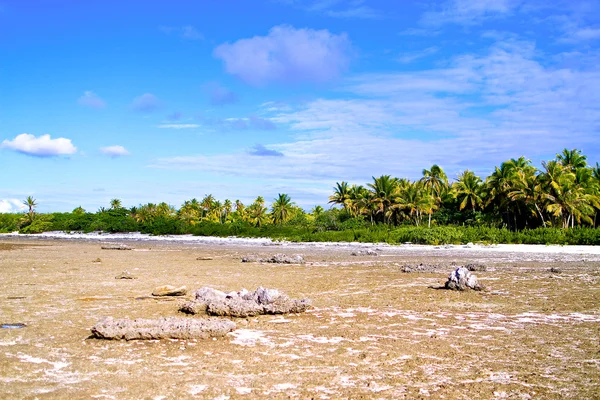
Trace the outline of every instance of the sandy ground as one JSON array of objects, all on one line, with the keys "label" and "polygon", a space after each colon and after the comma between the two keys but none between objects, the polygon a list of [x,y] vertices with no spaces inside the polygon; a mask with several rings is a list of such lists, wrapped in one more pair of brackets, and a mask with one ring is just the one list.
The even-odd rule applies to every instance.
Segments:
[{"label": "sandy ground", "polygon": [[[600,398],[600,250],[595,247],[541,246],[449,247],[334,244],[281,244],[263,240],[142,238],[100,235],[72,240],[50,236],[32,238],[4,235],[0,237],[0,324],[23,323],[25,328],[0,328],[0,398],[141,399],[226,398],[438,398],[455,399]],[[90,339],[90,327],[106,315],[121,318],[157,318],[163,316],[204,317],[183,315],[176,311],[185,298],[151,298],[152,289],[163,284],[185,285],[192,290],[205,286],[227,291],[261,286],[279,288],[292,297],[309,297],[315,306],[306,314],[260,317],[236,321],[239,328],[222,339],[211,340],[109,341]],[[454,266],[473,262],[487,265],[487,271],[475,273],[488,290],[484,292],[453,292],[429,288],[441,285]],[[270,255],[277,253],[304,255],[305,265],[241,264],[241,257],[249,254]],[[403,264],[434,264],[434,273],[401,273]],[[106,243],[127,243],[132,251],[101,250]],[[378,256],[350,256],[351,252],[363,248],[377,249]],[[115,280],[126,269],[139,279]]]}]

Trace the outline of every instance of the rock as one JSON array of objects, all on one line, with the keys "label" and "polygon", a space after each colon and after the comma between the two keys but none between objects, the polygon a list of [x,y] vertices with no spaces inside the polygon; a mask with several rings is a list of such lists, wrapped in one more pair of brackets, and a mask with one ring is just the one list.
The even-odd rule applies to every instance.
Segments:
[{"label": "rock", "polygon": [[115,279],[137,279],[137,277],[131,274],[129,271],[125,270],[115,277]]},{"label": "rock", "polygon": [[463,247],[468,248],[473,248],[475,245],[471,242],[468,243]]},{"label": "rock", "polygon": [[471,273],[467,268],[463,267],[459,267],[449,275],[447,282],[445,284],[446,289],[462,291],[469,289],[478,290],[478,291],[483,289],[483,287],[478,281],[475,275],[471,274]]},{"label": "rock", "polygon": [[197,257],[196,260],[204,261],[213,260],[213,257]]},{"label": "rock", "polygon": [[378,256],[378,253],[375,251],[371,249],[367,249],[365,250],[360,250],[354,251],[350,254],[353,256]]},{"label": "rock", "polygon": [[147,339],[204,339],[212,337],[221,337],[232,331],[236,328],[236,324],[232,321],[226,319],[208,318],[201,319],[191,318],[181,318],[173,317],[154,320],[146,319],[137,319],[133,320],[125,319],[114,319],[109,317],[102,320],[92,327],[91,330],[93,336],[100,339],[124,340]]},{"label": "rock", "polygon": [[246,256],[245,256],[241,259],[242,263],[257,262],[259,262],[259,258],[257,256],[253,255],[248,255]]},{"label": "rock", "polygon": [[549,272],[557,274],[559,274],[563,272],[560,268],[552,267],[549,270]]},{"label": "rock", "polygon": [[302,256],[300,255],[289,256],[284,254],[277,254],[265,258],[261,258],[255,255],[248,255],[243,257],[241,261],[244,263],[249,262],[274,263],[281,264],[302,264],[305,262]]},{"label": "rock", "polygon": [[122,244],[109,244],[101,246],[101,249],[108,250],[132,250],[132,247]]},{"label": "rock", "polygon": [[470,271],[486,271],[487,269],[487,267],[486,266],[482,264],[477,264],[471,263],[464,266]]},{"label": "rock", "polygon": [[166,285],[162,286],[156,287],[152,293],[153,296],[184,296],[187,292],[187,287],[185,286],[177,287],[170,285]]},{"label": "rock", "polygon": [[306,311],[310,306],[310,300],[306,299],[299,300],[290,298],[276,289],[269,289],[261,287],[257,288],[254,292],[249,292],[245,289],[235,292],[226,293],[210,288],[205,287],[196,291],[194,295],[195,299],[182,305],[180,311],[192,314],[204,312],[210,315],[219,316],[227,316],[241,318],[245,318],[265,314],[274,314],[297,313]]},{"label": "rock", "polygon": [[420,263],[421,264],[415,265],[403,265],[400,270],[405,273],[424,272],[432,272],[436,271],[437,267],[437,266],[432,265],[428,265]]},{"label": "rock", "polygon": [[100,263],[103,261],[99,258],[98,258],[94,260],[93,259],[92,263]]}]

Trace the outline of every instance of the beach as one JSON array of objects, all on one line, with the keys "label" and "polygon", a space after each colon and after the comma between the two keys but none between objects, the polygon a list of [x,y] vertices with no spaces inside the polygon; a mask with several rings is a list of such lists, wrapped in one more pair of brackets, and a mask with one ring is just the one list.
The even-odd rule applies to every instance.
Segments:
[{"label": "beach", "polygon": [[[340,243],[292,243],[258,239],[214,238],[183,236],[154,237],[137,234],[76,234],[52,233],[33,236],[0,235],[0,273],[3,289],[0,322],[8,327],[0,330],[0,392],[7,398],[104,398],[109,399],[246,398],[597,398],[600,387],[600,248],[593,246],[472,245],[434,246]],[[183,315],[177,309],[195,290],[206,286],[227,292],[262,287],[279,289],[294,298],[309,298],[313,305],[306,313],[236,318],[237,329],[223,337],[213,339],[108,341],[91,338],[91,327],[103,318],[204,317]],[[440,290],[449,274],[460,265],[479,265],[474,273],[486,290],[461,292]],[[303,257],[303,264],[241,263],[243,256],[268,257],[277,254]],[[151,297],[152,290],[160,285],[186,286],[190,291],[183,297]],[[137,279],[114,279],[126,270]],[[101,249],[113,246],[131,250]]]}]

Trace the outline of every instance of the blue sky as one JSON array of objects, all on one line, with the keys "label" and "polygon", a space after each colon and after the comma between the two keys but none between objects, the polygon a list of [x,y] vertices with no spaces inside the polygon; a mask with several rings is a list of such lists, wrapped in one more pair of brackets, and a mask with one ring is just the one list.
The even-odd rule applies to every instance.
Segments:
[{"label": "blue sky", "polygon": [[288,193],[297,204],[307,209],[318,204],[325,205],[336,181],[364,184],[383,174],[414,179],[436,162],[453,178],[466,168],[486,177],[496,164],[524,155],[537,166],[565,148],[580,148],[593,164],[600,159],[600,1],[479,0],[417,1],[322,0],[184,1],[0,1],[0,212],[17,211],[23,199],[32,194],[42,212],[69,211],[80,205],[91,212],[119,197],[125,206],[164,201],[178,207],[186,200],[212,194],[218,199],[239,199],[248,204],[260,194],[269,202],[280,193]]}]

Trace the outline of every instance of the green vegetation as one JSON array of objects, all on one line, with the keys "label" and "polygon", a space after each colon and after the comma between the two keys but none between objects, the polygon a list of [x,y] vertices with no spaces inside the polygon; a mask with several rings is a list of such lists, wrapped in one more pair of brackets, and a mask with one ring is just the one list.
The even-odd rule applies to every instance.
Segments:
[{"label": "green vegetation", "polygon": [[0,232],[40,233],[46,231],[72,231],[139,232],[157,235],[168,234],[189,234],[211,236],[265,237],[295,241],[345,241],[436,244],[479,242],[486,243],[575,244],[600,244],[599,216],[600,210],[600,165],[589,166],[586,157],[578,150],[565,150],[553,160],[542,162],[542,169],[537,169],[524,157],[506,161],[484,180],[469,169],[460,174],[455,182],[450,183],[442,168],[437,165],[423,171],[423,177],[415,181],[384,175],[365,185],[351,185],[344,181],[336,183],[329,201],[333,206],[329,211],[318,205],[308,213],[296,205],[288,194],[279,194],[269,209],[261,195],[247,206],[238,200],[219,201],[209,194],[199,201],[195,198],[184,202],[179,209],[165,203],[150,203],[126,209],[120,199],[111,199],[109,209],[102,208],[92,214],[79,207],[68,213],[41,214],[36,212],[37,201],[30,196],[22,203],[28,208],[22,214],[0,214]]}]

